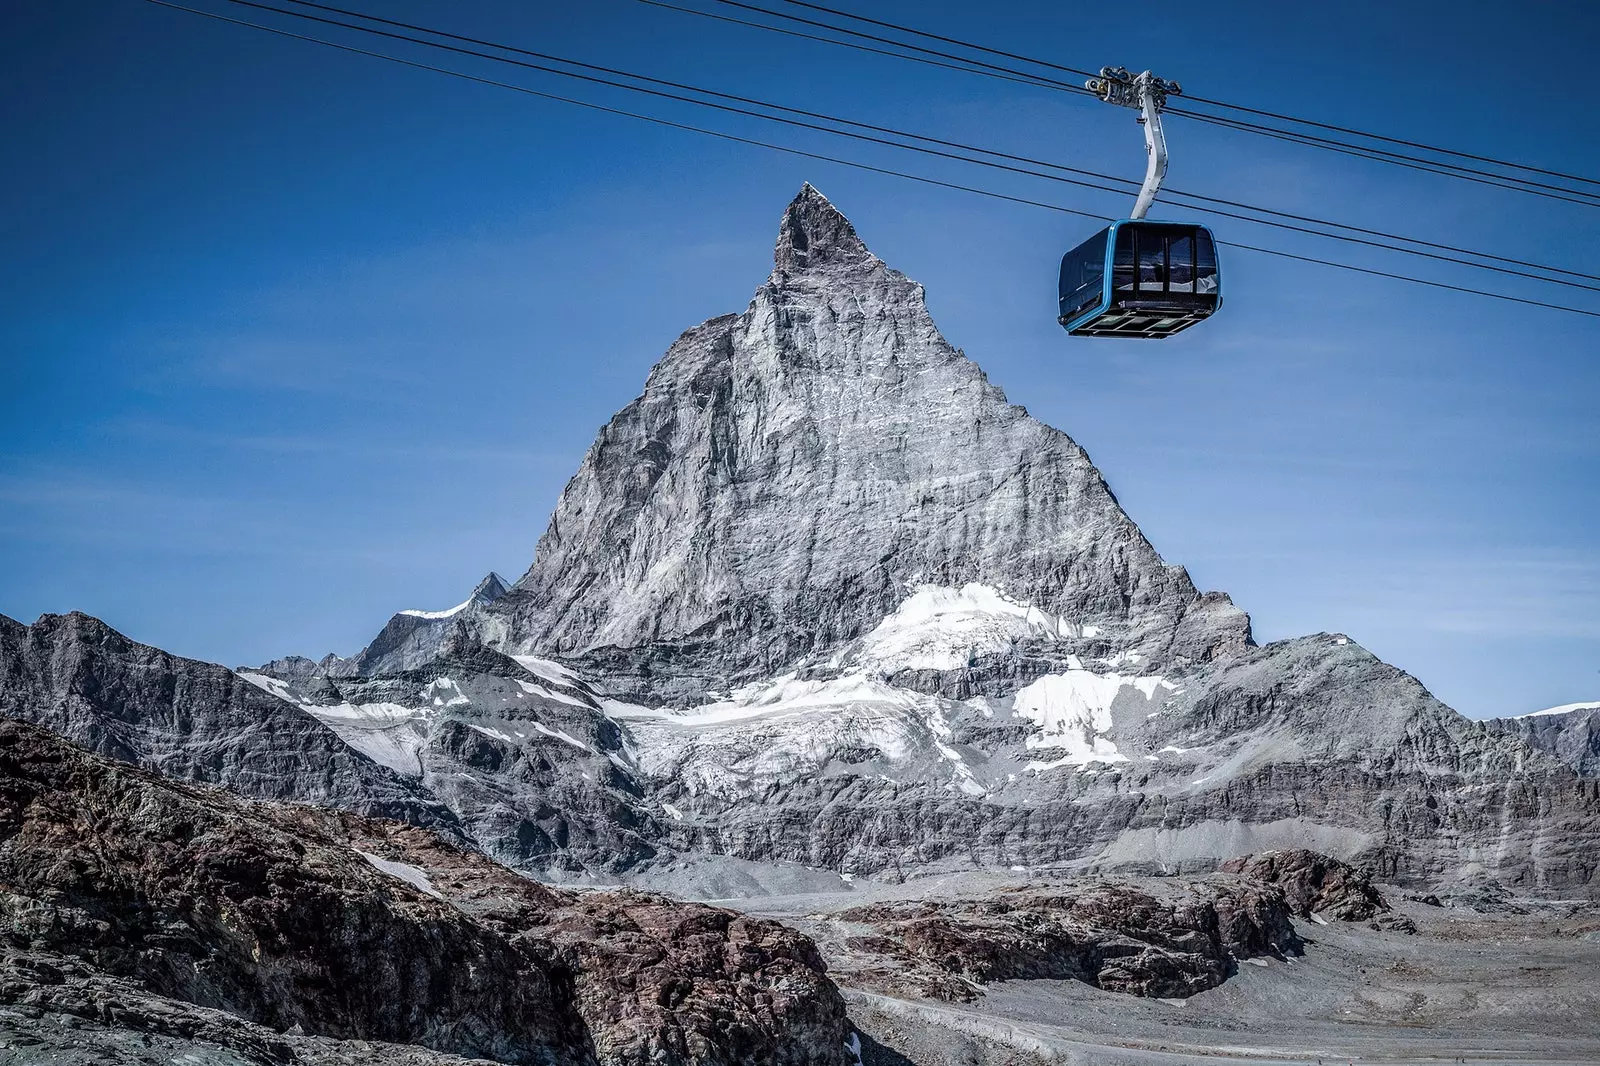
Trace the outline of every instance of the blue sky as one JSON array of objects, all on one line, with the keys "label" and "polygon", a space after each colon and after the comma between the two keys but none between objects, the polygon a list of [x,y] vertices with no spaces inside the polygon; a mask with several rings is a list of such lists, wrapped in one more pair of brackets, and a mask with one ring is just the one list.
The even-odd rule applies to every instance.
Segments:
[{"label": "blue sky", "polygon": [[[359,648],[395,609],[454,604],[490,568],[514,578],[526,567],[554,500],[601,423],[637,393],[651,364],[684,327],[742,306],[766,275],[780,211],[805,179],[821,187],[886,261],[926,284],[936,321],[1018,403],[1079,439],[1160,551],[1252,612],[1259,639],[1343,630],[1476,717],[1600,697],[1600,322],[1226,251],[1228,307],[1214,322],[1164,345],[1069,340],[1053,322],[1055,260],[1092,229],[1087,221],[695,136],[239,29],[132,0],[21,1],[0,9],[0,126],[8,142],[0,198],[0,612],[17,617],[84,609],[148,644],[228,664]],[[1600,21],[1592,4],[1149,4],[1143,27],[1110,5],[1010,4],[840,0],[853,9],[1081,67],[1153,67],[1194,93],[1592,175],[1600,173],[1594,117],[1555,103],[1557,72],[1587,70]],[[367,9],[564,55],[1136,177],[1144,161],[1132,114],[1076,97],[802,43],[618,0],[573,5],[405,0]],[[1171,120],[1173,186],[1593,271],[1600,212]],[[471,68],[534,86],[1112,215],[1131,198],[970,170],[482,65]],[[1539,287],[1217,221],[1218,236],[1539,296]],[[1544,289],[1566,303],[1595,295]]]}]

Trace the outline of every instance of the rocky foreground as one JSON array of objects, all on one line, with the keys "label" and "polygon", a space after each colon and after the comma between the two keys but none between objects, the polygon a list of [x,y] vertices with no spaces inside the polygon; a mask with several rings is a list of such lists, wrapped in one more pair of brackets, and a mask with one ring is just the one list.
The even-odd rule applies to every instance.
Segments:
[{"label": "rocky foreground", "polygon": [[[227,1049],[253,1062],[333,1061],[327,1040],[379,1042],[507,1063],[548,1064],[769,1063],[819,1066],[847,1063],[845,1008],[811,941],[775,922],[629,892],[580,894],[550,890],[424,829],[300,806],[248,803],[214,789],[184,785],[84,752],[40,729],[0,721],[0,997],[12,1019],[75,1019],[86,1040],[117,1056],[160,1041]],[[9,1052],[27,1062],[29,1035],[12,1032]]]}]

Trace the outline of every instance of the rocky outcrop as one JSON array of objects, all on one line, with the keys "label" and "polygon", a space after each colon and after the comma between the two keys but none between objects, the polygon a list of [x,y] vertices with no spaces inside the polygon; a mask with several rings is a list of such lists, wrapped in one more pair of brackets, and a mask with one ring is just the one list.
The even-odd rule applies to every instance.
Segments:
[{"label": "rocky outcrop", "polygon": [[1543,712],[1512,718],[1492,719],[1485,723],[1488,729],[1515,737],[1531,747],[1555,757],[1582,777],[1600,778],[1600,703],[1573,706],[1570,710]]},{"label": "rocky outcrop", "polygon": [[427,825],[454,827],[454,816],[414,783],[347,746],[333,732],[286,701],[220,666],[179,657],[131,640],[89,615],[44,615],[30,627],[0,615],[0,716],[37,723],[97,753],[156,770],[176,780],[212,782],[253,798],[317,803]]},{"label": "rocky outcrop", "polygon": [[[843,1063],[846,1033],[841,1002],[809,940],[775,923],[635,894],[572,894],[549,890],[423,829],[304,807],[250,804],[215,790],[179,784],[88,754],[21,722],[0,722],[0,1002],[137,1029],[142,1016],[118,999],[122,990],[177,1005],[153,1012],[150,1029],[170,1035],[194,1022],[213,1041],[262,1040],[262,1030],[343,1040],[382,1041],[513,1063]],[[244,1029],[202,1009],[244,1020]]]},{"label": "rocky outcrop", "polygon": [[[843,911],[837,918],[867,927],[871,932],[853,937],[846,946],[867,960],[856,964],[867,984],[910,985],[933,998],[972,999],[989,983],[1022,979],[1073,979],[1107,990],[1148,996],[1184,998],[1221,984],[1244,958],[1301,954],[1302,944],[1290,921],[1290,910],[1281,889],[1251,880],[1218,876],[1201,882],[1071,885],[998,892],[989,896],[874,904]],[[873,969],[872,956],[893,960],[889,966]]]},{"label": "rocky outcrop", "polygon": [[1318,915],[1342,921],[1366,921],[1391,908],[1367,876],[1348,864],[1305,849],[1292,849],[1239,857],[1223,862],[1220,870],[1279,887],[1295,915],[1306,918]]},{"label": "rocky outcrop", "polygon": [[246,670],[242,675],[283,695],[309,716],[326,724],[347,744],[421,787],[450,810],[468,835],[499,861],[558,880],[593,874],[614,883],[618,875],[659,856],[663,834],[656,820],[661,809],[645,801],[621,727],[602,711],[590,687],[557,664],[530,657],[517,660],[475,642],[458,625],[419,667],[396,672],[299,678]]}]

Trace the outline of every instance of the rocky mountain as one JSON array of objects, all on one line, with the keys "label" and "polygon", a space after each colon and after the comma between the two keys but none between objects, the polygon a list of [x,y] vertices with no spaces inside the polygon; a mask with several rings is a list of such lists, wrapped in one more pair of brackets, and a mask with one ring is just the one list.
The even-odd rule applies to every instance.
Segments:
[{"label": "rocky mountain", "polygon": [[388,673],[413,669],[426,663],[436,655],[442,645],[461,625],[476,616],[483,608],[504,596],[508,590],[504,581],[497,573],[489,572],[462,603],[441,611],[404,610],[396,614],[372,642],[352,659],[346,660],[333,656],[324,659],[312,673],[335,676]]},{"label": "rocky mountain", "polygon": [[95,618],[76,614],[43,616],[30,626],[0,615],[0,716],[40,724],[94,752],[158,771],[178,780],[212,782],[253,798],[316,803],[455,831],[458,823],[450,811],[405,777],[351,749],[337,735],[296,706],[260,689],[226,668],[179,657],[130,640]]},{"label": "rocky mountain", "polygon": [[868,633],[920,586],[989,585],[1049,616],[1058,632],[1152,656],[1200,661],[1249,643],[1248,619],[1220,596],[1200,596],[1183,569],[1164,563],[1122,509],[1080,446],[1008,402],[977,365],[942,339],[926,308],[923,288],[871,255],[848,220],[808,184],[782,216],[772,273],[744,313],[712,319],[682,335],[651,372],[643,393],[604,427],[561,497],[529,571],[483,614],[482,632],[498,646],[571,658],[603,687],[648,702],[694,700],[822,658]]},{"label": "rocky mountain", "polygon": [[1486,724],[1490,729],[1517,737],[1537,750],[1550,754],[1584,777],[1600,778],[1600,703],[1581,703],[1568,705],[1517,717],[1490,720]]},{"label": "rocky mountain", "polygon": [[[1203,870],[1240,853],[1305,846],[1362,863],[1389,879],[1425,886],[1487,876],[1539,891],[1590,885],[1600,806],[1594,787],[1520,737],[1467,720],[1341,634],[1325,634],[1256,647],[1246,614],[1157,555],[1078,444],[1015,406],[933,326],[921,287],[872,256],[851,224],[809,185],[782,215],[771,274],[743,313],[715,318],[683,334],[651,372],[642,394],[605,425],[561,497],[528,571],[509,591],[435,619],[397,617],[351,668],[270,671],[311,714],[333,724],[356,683],[369,710],[396,691],[396,725],[375,727],[372,742],[440,753],[415,773],[424,782],[492,780],[493,799],[474,812],[444,796],[489,850],[535,868],[592,864],[610,847],[607,874],[646,879],[686,856],[890,876],[944,867]],[[570,774],[484,773],[488,761],[516,766],[550,739],[480,721],[475,746],[498,730],[499,754],[465,761],[438,739],[495,701],[401,690],[441,673],[423,661],[444,641],[499,650],[507,661],[574,685],[569,728],[615,769],[580,795],[559,793]],[[576,849],[520,848],[511,837],[552,803],[582,828]]]},{"label": "rocky mountain", "polygon": [[632,893],[568,893],[548,889],[427,830],[309,807],[246,802],[215,788],[184,785],[85,752],[36,727],[0,720],[0,1023],[10,1047],[42,1049],[54,1033],[72,1032],[79,1061],[140,1061],[157,1040],[182,1050],[171,1062],[309,1062],[342,1060],[381,1063],[445,1061],[448,1056],[550,1066],[773,1063],[779,1066],[846,1066],[849,1035],[842,1002],[811,942],[776,922]]}]

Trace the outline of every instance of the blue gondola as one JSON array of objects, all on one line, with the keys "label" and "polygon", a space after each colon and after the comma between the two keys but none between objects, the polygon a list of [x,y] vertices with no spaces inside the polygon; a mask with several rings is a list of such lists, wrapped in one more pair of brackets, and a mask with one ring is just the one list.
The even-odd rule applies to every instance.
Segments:
[{"label": "blue gondola", "polygon": [[1117,221],[1064,256],[1060,273],[1060,324],[1073,336],[1165,338],[1206,319],[1222,305],[1221,276],[1213,235],[1204,225],[1140,220]]}]

